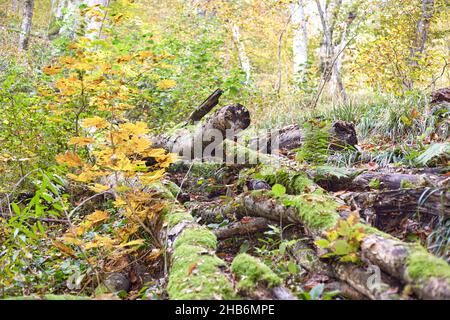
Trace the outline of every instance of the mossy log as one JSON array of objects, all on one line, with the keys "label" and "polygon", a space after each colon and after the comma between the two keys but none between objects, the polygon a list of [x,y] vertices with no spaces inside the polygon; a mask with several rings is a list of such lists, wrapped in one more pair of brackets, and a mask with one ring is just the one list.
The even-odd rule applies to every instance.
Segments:
[{"label": "mossy log", "polygon": [[[346,295],[351,298],[361,295],[369,299],[398,299],[398,295],[394,289],[398,283],[386,280],[387,276],[384,276],[378,287],[367,288],[367,281],[371,274],[361,267],[355,265],[338,263],[326,263],[320,260],[316,251],[309,247],[305,246],[302,242],[298,241],[296,246],[292,250],[293,255],[304,269],[314,274],[323,274],[344,281],[350,285],[353,290],[343,285]],[[248,210],[244,210],[232,203],[215,203],[213,204],[204,204],[196,208],[198,216],[203,216],[205,211],[207,216],[212,212],[217,212],[217,207],[227,211],[229,216],[233,215],[244,215],[248,214]],[[226,238],[240,234],[246,233],[248,227],[244,224],[244,229],[241,229],[242,222],[236,222],[224,227],[216,230],[215,233],[218,238]],[[252,218],[246,224],[252,226],[252,221],[257,221],[258,229],[266,226],[271,223],[279,223],[274,216],[281,216],[275,213],[268,216],[273,218],[270,220],[260,217]],[[297,222],[294,212],[289,212],[293,215],[290,218]],[[281,213],[285,209],[275,206],[270,209],[280,209]],[[220,216],[216,216],[216,220],[220,220]],[[318,237],[317,232],[314,238]],[[285,224],[287,219],[284,219]]]},{"label": "mossy log", "polygon": [[235,257],[231,265],[231,270],[238,280],[237,288],[242,295],[252,299],[259,299],[297,300],[296,299],[289,290],[282,286],[282,279],[278,276],[266,265],[258,259],[243,252]]},{"label": "mossy log", "polygon": [[167,227],[163,236],[167,241],[167,251],[170,255],[170,266],[167,290],[169,299],[178,300],[204,300],[227,299],[234,299],[238,298],[234,289],[230,278],[224,271],[226,263],[217,257],[215,253],[217,245],[217,239],[215,235],[205,227],[199,225],[193,221],[194,219],[184,208],[174,203],[165,217]]},{"label": "mossy log", "polygon": [[391,190],[407,188],[430,187],[440,187],[444,186],[448,183],[450,186],[450,182],[447,177],[438,175],[420,174],[390,173],[386,172],[366,172],[356,176],[348,185],[347,190],[356,191],[366,191],[371,189],[386,190]]},{"label": "mossy log", "polygon": [[239,221],[231,223],[223,227],[214,230],[214,233],[218,239],[224,239],[239,236],[247,235],[251,234],[253,235],[268,229],[269,222],[267,219],[260,217],[252,217],[252,218]]},{"label": "mossy log", "polygon": [[[176,130],[172,133],[162,135],[151,139],[154,147],[158,147],[163,148],[171,152],[179,155],[184,160],[189,160],[198,159],[204,157],[205,149],[213,150],[222,144],[224,138],[232,132],[236,134],[242,130],[246,129],[250,124],[250,113],[245,107],[239,104],[222,107],[218,110],[203,123],[195,127],[183,128]],[[224,157],[221,155],[212,153],[207,157]]]},{"label": "mossy log", "polygon": [[[414,245],[403,242],[374,228],[361,224],[360,226],[366,235],[361,242],[361,256],[366,257],[369,262],[378,266],[386,273],[399,279],[405,284],[411,285],[418,297],[425,299],[450,299],[450,267],[445,261],[434,256],[418,245]],[[240,209],[245,215],[258,216],[275,221],[283,221],[283,223],[296,223],[305,226],[311,238],[320,238],[325,231],[333,229],[336,225],[340,218],[339,209],[339,204],[330,196],[318,193],[297,195],[298,196],[285,195],[275,198],[271,192],[261,191],[255,191],[243,194],[235,199]]]},{"label": "mossy log", "polygon": [[[258,137],[253,138],[249,140],[248,147],[263,153],[271,153],[277,150],[274,149],[286,150],[289,151],[301,147],[305,139],[305,132],[298,124],[294,124],[279,129],[275,129],[268,133]],[[336,121],[329,130],[330,136],[330,147],[333,149],[341,149],[347,146],[355,146],[358,142],[354,124],[342,121]]]},{"label": "mossy log", "polygon": [[340,280],[337,288],[342,296],[352,299],[360,299],[362,298],[374,300],[396,300],[400,298],[396,289],[400,287],[399,283],[384,273],[380,272],[380,278],[375,280],[379,282],[375,286],[372,270],[366,268],[355,264],[324,261],[320,259],[316,249],[304,241],[298,240],[294,246],[290,250],[292,254],[300,265],[300,266],[311,274],[320,274]]},{"label": "mossy log", "polygon": [[450,217],[450,194],[449,189],[441,188],[442,189],[420,188],[415,189],[402,189],[386,191],[377,191],[346,194],[342,196],[356,207],[360,209],[360,215],[374,226],[380,229],[387,230],[399,223],[406,217],[415,216],[422,221],[429,222],[433,220],[437,220],[441,217]]}]

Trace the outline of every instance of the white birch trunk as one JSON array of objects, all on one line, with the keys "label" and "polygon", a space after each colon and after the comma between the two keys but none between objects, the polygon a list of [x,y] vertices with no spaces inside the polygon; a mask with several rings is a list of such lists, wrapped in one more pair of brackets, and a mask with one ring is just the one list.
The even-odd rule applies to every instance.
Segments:
[{"label": "white birch trunk", "polygon": [[232,30],[233,38],[236,44],[238,51],[238,55],[240,62],[242,70],[245,72],[246,76],[246,84],[248,84],[250,80],[251,74],[251,66],[250,61],[247,55],[244,43],[241,41],[241,37],[239,28],[237,25],[233,24],[232,26]]},{"label": "white birch trunk", "polygon": [[109,0],[87,0],[86,3],[88,7],[92,7],[98,5],[99,7],[95,10],[102,13],[101,16],[91,16],[87,18],[87,22],[85,30],[86,30],[86,37],[87,37],[92,40],[96,38],[100,37],[101,30],[104,22],[104,10],[101,8],[105,8],[109,4]]},{"label": "white birch trunk", "polygon": [[19,41],[19,48],[22,50],[27,50],[29,42],[31,30],[33,13],[34,9],[34,0],[25,0],[24,7],[24,14]]},{"label": "white birch trunk", "polygon": [[293,43],[293,70],[294,80],[298,81],[303,82],[305,79],[308,57],[308,45],[307,24],[306,20],[304,7],[303,0],[299,0],[291,6],[292,21],[294,30]]}]

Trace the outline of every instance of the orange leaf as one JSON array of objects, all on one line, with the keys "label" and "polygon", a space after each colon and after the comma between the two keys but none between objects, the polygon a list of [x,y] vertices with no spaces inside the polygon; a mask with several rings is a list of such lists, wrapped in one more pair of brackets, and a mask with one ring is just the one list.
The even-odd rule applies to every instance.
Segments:
[{"label": "orange leaf", "polygon": [[197,266],[197,263],[194,263],[190,265],[188,269],[188,275],[190,275]]}]

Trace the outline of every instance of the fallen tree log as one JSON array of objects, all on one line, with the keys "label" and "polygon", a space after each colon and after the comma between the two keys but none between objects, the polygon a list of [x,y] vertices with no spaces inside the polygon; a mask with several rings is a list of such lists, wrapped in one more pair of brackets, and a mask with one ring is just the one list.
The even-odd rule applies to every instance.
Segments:
[{"label": "fallen tree log", "polygon": [[[364,224],[359,225],[366,235],[361,242],[361,255],[390,275],[396,277],[405,284],[411,285],[417,296],[423,299],[450,299],[450,267],[445,261],[434,256],[418,245],[405,243]],[[235,199],[245,215],[260,216],[275,221],[281,220],[285,223],[294,223],[303,225],[307,229],[310,236],[315,239],[320,238],[324,231],[333,230],[340,219],[338,212],[338,205],[331,196],[315,194],[305,194],[296,196],[284,195],[275,199],[270,192],[260,191],[256,191],[249,193],[245,193]]]},{"label": "fallen tree log", "polygon": [[189,160],[216,157],[223,158],[223,155],[215,153],[220,153],[223,141],[226,137],[232,138],[239,132],[247,128],[250,124],[250,115],[247,109],[243,106],[238,104],[223,107],[218,110],[202,124],[192,128],[183,128],[176,130],[171,134],[166,134],[158,136],[154,138],[150,138],[154,148],[163,148],[170,152],[177,154],[184,160]]},{"label": "fallen tree log", "polygon": [[[306,135],[305,130],[301,128],[298,124],[293,124],[279,129],[275,129],[264,135],[250,139],[248,145],[249,148],[264,153],[273,153],[276,149],[287,150],[292,150],[300,147],[304,142]],[[333,123],[332,127],[328,132],[330,135],[330,148],[339,150],[347,146],[354,146],[358,143],[354,124],[342,121],[338,121]]]},{"label": "fallen tree log", "polygon": [[348,186],[347,190],[356,191],[363,191],[373,189],[385,190],[384,189],[390,190],[406,188],[429,187],[441,187],[442,183],[448,182],[448,177],[436,175],[395,173],[375,172],[365,172],[356,176],[352,181],[348,182]]},{"label": "fallen tree log", "polygon": [[342,196],[360,210],[361,215],[368,222],[380,229],[385,229],[385,224],[394,225],[405,217],[415,215],[421,220],[429,222],[434,218],[438,218],[442,216],[450,216],[450,194],[449,189],[443,189],[419,188],[417,189],[402,189],[377,192],[379,191],[356,193],[349,193]]},{"label": "fallen tree log", "polygon": [[245,235],[254,234],[268,229],[269,222],[266,218],[257,217],[256,218],[252,218],[239,221],[231,223],[223,227],[214,230],[214,233],[218,239],[222,239]]},{"label": "fallen tree log", "polygon": [[192,217],[185,209],[178,205],[174,204],[165,216],[167,227],[163,236],[166,240],[167,246],[167,252],[171,255],[169,277],[167,291],[170,299],[179,300],[196,300],[200,299],[204,300],[221,299],[234,299],[237,297],[230,278],[223,270],[226,265],[224,261],[218,258],[215,254],[217,244],[217,240],[212,232],[194,222]]},{"label": "fallen tree log", "polygon": [[250,298],[259,300],[264,299],[293,300],[297,300],[296,299],[289,290],[282,286],[282,279],[275,274],[270,268],[256,258],[244,253],[242,253],[235,257],[231,265],[231,270],[235,275],[238,281],[237,286],[238,289],[241,294]]},{"label": "fallen tree log", "polygon": [[[319,259],[317,252],[312,248],[301,241],[298,241],[291,250],[295,258],[299,263],[301,267],[314,274],[321,274],[341,280],[340,289],[343,295],[352,298],[360,299],[361,296],[373,300],[396,300],[401,298],[397,291],[401,287],[398,282],[381,272],[379,274],[379,278],[373,273],[371,269],[360,266],[347,263],[327,263]],[[345,282],[348,286],[342,285]]]},{"label": "fallen tree log", "polygon": [[[352,297],[358,296],[358,294],[370,299],[399,299],[398,290],[394,289],[399,287],[398,281],[396,282],[383,274],[382,278],[376,280],[380,282],[373,286],[370,286],[370,279],[372,275],[365,269],[357,265],[338,263],[326,263],[318,259],[318,253],[314,250],[304,245],[301,241],[297,241],[297,243],[292,250],[293,255],[303,268],[307,271],[314,274],[323,274],[346,282],[353,290],[344,286],[345,293]],[[199,215],[202,211],[211,212],[219,206],[231,213],[244,215],[248,213],[247,210],[243,211],[235,205],[228,203],[220,205],[217,202],[212,205],[205,204],[197,208]],[[270,223],[277,223],[281,220],[277,220],[273,217],[278,216],[275,212],[273,215],[269,215],[272,219],[261,218],[257,214],[258,226],[261,224],[261,228],[265,225],[266,229]],[[229,230],[224,227],[224,232],[217,230],[215,232],[218,238],[224,237],[231,237],[235,235],[234,233],[228,234]],[[234,232],[234,223],[231,228]],[[236,222],[235,224],[241,224],[241,222]],[[275,206],[270,209],[275,209]],[[287,223],[285,219],[284,223]]]},{"label": "fallen tree log", "polygon": [[217,89],[199,106],[189,115],[188,120],[185,124],[193,124],[197,121],[199,121],[207,114],[218,104],[220,96],[224,93],[221,89]]}]

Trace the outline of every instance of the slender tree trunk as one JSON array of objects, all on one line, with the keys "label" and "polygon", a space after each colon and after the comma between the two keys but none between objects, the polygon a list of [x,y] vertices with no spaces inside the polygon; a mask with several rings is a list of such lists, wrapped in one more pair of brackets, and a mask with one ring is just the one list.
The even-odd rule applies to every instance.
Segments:
[{"label": "slender tree trunk", "polygon": [[17,14],[19,10],[19,4],[18,2],[20,1],[16,0],[12,0],[11,3],[11,9],[14,14]]},{"label": "slender tree trunk", "polygon": [[240,31],[239,27],[235,24],[232,24],[231,29],[232,27],[232,30],[233,38],[236,44],[238,52],[238,55],[240,62],[242,70],[245,72],[246,76],[246,84],[248,84],[250,80],[251,74],[251,67],[250,60],[246,52],[245,46],[241,39]]},{"label": "slender tree trunk", "polygon": [[25,0],[24,7],[24,15],[21,29],[21,33],[19,41],[19,48],[22,50],[27,50],[29,42],[31,30],[33,13],[34,9],[34,0]]},{"label": "slender tree trunk", "polygon": [[305,80],[308,57],[308,42],[307,27],[307,23],[305,15],[304,6],[303,0],[297,0],[299,1],[291,5],[292,22],[294,27],[293,48],[293,73],[295,82],[304,82]]},{"label": "slender tree trunk", "polygon": [[97,16],[95,15],[88,17],[87,22],[86,29],[85,27],[86,33],[86,37],[93,39],[100,37],[101,31],[104,21],[105,15],[104,8],[108,6],[110,0],[86,0],[88,7],[99,6],[94,10],[101,12],[101,15]]},{"label": "slender tree trunk", "polygon": [[[412,68],[418,67],[418,60],[423,54],[425,49],[425,45],[428,38],[428,33],[432,17],[433,18],[435,1],[433,0],[422,0],[421,16],[417,24],[416,32],[415,37],[412,48],[410,50],[410,61],[409,63]],[[413,89],[413,80],[409,79],[406,84],[406,89]]]}]

